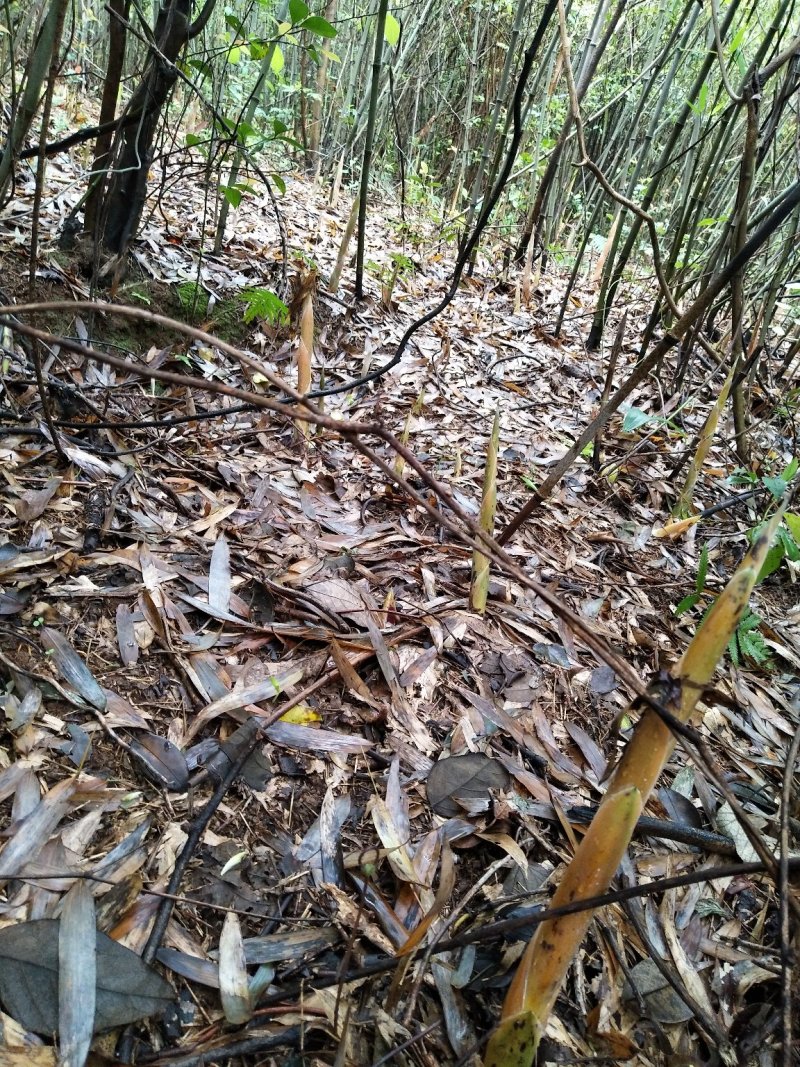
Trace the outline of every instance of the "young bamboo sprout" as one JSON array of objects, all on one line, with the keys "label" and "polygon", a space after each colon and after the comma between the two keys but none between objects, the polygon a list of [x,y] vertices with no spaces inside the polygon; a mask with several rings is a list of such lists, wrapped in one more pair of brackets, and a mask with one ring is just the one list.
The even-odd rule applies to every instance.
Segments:
[{"label": "young bamboo sprout", "polygon": [[716,430],[720,415],[727,401],[733,378],[733,371],[731,371],[723,385],[719,396],[709,412],[701,431],[696,452],[690,464],[685,483],[676,504],[671,513],[672,517],[679,520],[688,518],[692,515],[693,507],[692,495],[697,478],[709,451]]},{"label": "young bamboo sprout", "polygon": [[350,243],[355,230],[359,209],[359,198],[357,195],[353,202],[347,224],[341,241],[336,263],[329,279],[327,288],[330,293],[335,295],[338,291],[339,286]]},{"label": "young bamboo sprout", "polygon": [[[315,271],[310,271],[300,279],[299,290],[293,302],[295,306],[299,306],[299,344],[296,357],[297,367],[297,389],[302,395],[309,391],[311,383],[311,366],[314,338],[314,310],[313,301],[317,277]],[[297,419],[297,427],[306,438],[309,432],[309,424],[303,420]]]},{"label": "young bamboo sprout", "polygon": [[[420,391],[412,407],[407,414],[400,440],[402,445],[407,446],[409,438],[412,421],[418,418],[424,407],[424,386]],[[405,469],[405,461],[402,455],[398,454],[395,459],[394,464],[394,471],[400,478],[403,474]]]},{"label": "young bamboo sprout", "polygon": [[[648,709],[643,715],[621,759],[593,821],[567,869],[551,903],[555,907],[605,892],[627,847],[639,813],[673,749],[676,739],[657,711]],[[544,921],[537,929],[521,961],[504,1004],[501,1022],[489,1040],[484,1067],[531,1067],[540,1038],[569,965],[591,920],[591,911]],[[681,722],[687,722],[743,614],[783,514],[781,510],[766,525],[702,623],[666,685],[651,690],[654,699]]]}]

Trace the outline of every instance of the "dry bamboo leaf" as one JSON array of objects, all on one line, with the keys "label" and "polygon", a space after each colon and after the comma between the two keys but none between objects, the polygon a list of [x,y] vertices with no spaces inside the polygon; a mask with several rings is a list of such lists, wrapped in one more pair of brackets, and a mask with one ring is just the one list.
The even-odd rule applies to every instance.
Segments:
[{"label": "dry bamboo leaf", "polygon": [[219,989],[220,984],[218,964],[209,960],[203,959],[172,948],[163,947],[158,950],[157,960],[167,968],[192,982],[211,988]]},{"label": "dry bamboo leaf", "polygon": [[[240,723],[246,716],[240,713],[241,709],[248,709],[251,714],[268,714],[257,706],[262,701],[272,699],[282,694],[285,689],[298,683],[304,675],[304,669],[289,669],[282,674],[270,676],[249,687],[227,691],[197,714],[187,728],[184,738],[186,744],[199,733],[208,722],[221,715],[226,714],[235,715]],[[209,683],[209,695],[220,690],[223,684],[210,665],[202,666],[202,662],[192,657],[195,667],[203,670],[198,679],[202,687]]]},{"label": "dry bamboo leaf", "polygon": [[70,809],[77,786],[75,779],[70,778],[57,783],[45,796],[30,815],[26,817],[0,853],[0,883],[19,873],[28,862],[36,857],[63,817]]},{"label": "dry bamboo leaf", "polygon": [[94,902],[88,882],[78,881],[69,891],[64,900],[59,923],[58,962],[59,1045],[60,1049],[59,1067],[83,1067],[87,1057],[94,1029],[96,997],[96,934]]},{"label": "dry bamboo leaf", "polygon": [[455,884],[455,871],[452,851],[448,841],[444,839],[441,850],[441,869],[439,883],[431,906],[405,942],[398,950],[398,955],[406,955],[410,953],[420,944],[435,920],[442,914],[444,908],[452,895]]},{"label": "dry bamboo leaf", "polygon": [[50,627],[43,627],[41,631],[42,644],[60,674],[67,682],[87,703],[101,712],[105,710],[106,704],[105,693],[86,666],[81,658],[62,634]]},{"label": "dry bamboo leaf", "polygon": [[335,640],[331,638],[330,645],[331,655],[343,681],[353,695],[362,700],[370,706],[376,708],[381,705],[373,698],[367,686],[351,663],[343,649]]},{"label": "dry bamboo leaf", "polygon": [[264,729],[265,736],[273,743],[308,752],[332,752],[361,754],[373,747],[373,743],[367,739],[356,735],[339,733],[328,730],[316,729],[286,721],[281,720]]},{"label": "dry bamboo leaf", "polygon": [[320,843],[320,878],[323,884],[329,884],[342,887],[344,883],[344,873],[342,861],[341,836],[342,823],[337,817],[335,798],[333,791],[330,787],[326,790],[320,809],[319,823]]},{"label": "dry bamboo leaf", "polygon": [[208,595],[209,606],[223,613],[229,613],[231,598],[231,583],[230,550],[224,534],[220,533],[215,542],[210,561]]},{"label": "dry bamboo leaf", "polygon": [[55,1067],[57,1061],[55,1050],[50,1047],[0,1047],[0,1067]]},{"label": "dry bamboo leaf", "polygon": [[384,847],[388,850],[387,859],[394,873],[401,881],[414,885],[420,884],[420,880],[411,855],[408,849],[408,835],[399,831],[385,802],[379,797],[374,797],[371,802],[370,811],[378,835]]},{"label": "dry bamboo leaf", "polygon": [[127,604],[121,602],[116,608],[116,623],[117,641],[121,660],[124,666],[132,666],[138,661],[139,649],[136,638],[132,612]]}]

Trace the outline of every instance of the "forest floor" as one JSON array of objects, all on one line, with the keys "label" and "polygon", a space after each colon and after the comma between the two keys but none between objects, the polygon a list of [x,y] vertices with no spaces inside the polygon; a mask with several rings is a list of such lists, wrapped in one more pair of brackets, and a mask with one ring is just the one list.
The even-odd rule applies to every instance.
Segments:
[{"label": "forest floor", "polygon": [[[207,341],[184,337],[155,321],[66,309],[19,318],[147,368],[196,375],[194,389],[106,365],[51,341],[43,359],[66,468],[47,435],[28,348],[4,335],[0,453],[0,666],[6,727],[0,758],[5,899],[0,906],[0,993],[9,1063],[56,1063],[48,1037],[58,1023],[56,984],[12,961],[3,933],[25,935],[25,959],[51,958],[52,925],[71,886],[91,875],[99,928],[122,946],[154,957],[181,1010],[135,1029],[134,1062],[168,1064],[476,1064],[539,906],[548,900],[637,715],[623,682],[544,602],[507,574],[494,572],[485,614],[469,610],[471,551],[330,427],[302,434],[292,422],[203,389],[203,381],[267,393],[266,377]],[[753,855],[717,786],[678,749],[647,809],[659,822],[635,837],[618,884],[654,886],[650,894],[600,910],[549,1024],[540,1062],[714,1063],[728,1040],[746,1063],[780,1060],[780,924],[774,882],[764,874],[715,872]],[[551,334],[567,276],[547,264],[529,307],[518,307],[517,272],[501,277],[490,245],[445,311],[417,334],[398,367],[377,383],[324,400],[327,415],[378,424],[400,436],[468,514],[477,517],[491,421],[500,412],[497,530],[507,523],[597,410],[609,355],[584,350],[596,292],[587,281],[572,294],[561,336]],[[511,557],[591,626],[644,679],[676,663],[704,609],[740,559],[767,503],[756,495],[720,511],[673,540],[653,536],[667,522],[698,433],[714,395],[697,367],[667,419],[658,416],[669,386],[650,378],[605,432],[600,473],[583,458],[507,545]],[[314,270],[314,384],[347,382],[390,359],[405,328],[445,294],[453,266],[452,249],[419,214],[404,228],[397,205],[370,204],[366,299],[353,303],[351,262],[337,296],[325,292],[351,204],[297,177],[282,200],[290,281]],[[132,269],[113,294],[115,302],[189,321],[197,282],[205,296],[196,323],[245,349],[267,370],[295,383],[298,323],[243,322],[249,287],[278,288],[283,263],[279,232],[268,200],[243,202],[221,255],[202,255],[205,190],[167,186],[137,241]],[[795,695],[800,657],[800,614],[787,562],[753,596],[768,664],[726,659],[696,721],[735,794],[767,841],[775,842],[786,753],[800,722]],[[78,195],[71,163],[50,163],[36,278],[37,300],[87,300],[90,290],[71,253],[58,250],[58,230]],[[26,301],[32,186],[23,180],[0,225],[3,304]],[[724,435],[715,441],[694,494],[701,509],[732,495],[733,450]],[[629,283],[627,333],[615,381],[632,367],[653,290]],[[218,790],[210,822],[196,821],[219,781],[253,741],[252,725],[290,702],[232,784]],[[703,544],[709,547],[707,590],[693,610],[676,617],[675,606],[695,589]],[[755,436],[762,455],[779,459],[794,449],[769,422]],[[160,943],[144,948],[164,892],[178,895]],[[130,989],[116,990],[107,1028],[138,1017]],[[659,879],[704,869],[708,880],[662,892]],[[380,297],[395,251],[408,257],[388,302]],[[251,995],[237,987],[236,928],[242,935]],[[160,1010],[167,993],[144,976],[144,995]],[[186,840],[188,864],[176,888],[169,883]],[[436,499],[407,466],[405,474],[429,503]],[[373,439],[375,451],[393,466],[395,455]],[[417,951],[399,956],[415,929]],[[108,1039],[92,1062],[109,1062]]]}]

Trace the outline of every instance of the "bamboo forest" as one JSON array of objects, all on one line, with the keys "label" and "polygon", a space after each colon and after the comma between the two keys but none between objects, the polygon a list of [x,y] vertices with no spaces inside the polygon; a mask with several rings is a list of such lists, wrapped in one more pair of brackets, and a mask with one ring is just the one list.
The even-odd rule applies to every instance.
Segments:
[{"label": "bamboo forest", "polygon": [[465,0],[460,9],[430,0],[4,0],[0,15],[0,1057],[1,1067],[522,1067],[590,1064],[641,1067],[792,1067],[800,1061],[800,235],[800,9],[796,0]]}]

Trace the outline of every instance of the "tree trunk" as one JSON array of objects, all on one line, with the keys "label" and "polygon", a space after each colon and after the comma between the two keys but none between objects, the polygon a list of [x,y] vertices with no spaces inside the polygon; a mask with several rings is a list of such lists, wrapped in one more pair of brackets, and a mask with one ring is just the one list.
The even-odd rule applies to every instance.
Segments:
[{"label": "tree trunk", "polygon": [[372,156],[377,105],[380,88],[380,76],[388,0],[379,0],[376,24],[376,37],[369,100],[369,108],[361,177],[358,223],[358,234],[355,291],[355,297],[360,300],[363,296],[363,280],[368,190]]},{"label": "tree trunk", "polygon": [[[154,36],[157,48],[148,59],[143,76],[129,103],[128,110],[140,116],[138,122],[123,128],[114,161],[112,175],[101,210],[102,250],[104,257],[113,257],[115,264],[119,264],[136,233],[146,201],[148,171],[153,159],[153,145],[163,109],[178,78],[175,62],[188,41],[202,30],[211,14],[216,0],[207,0],[195,23],[190,22],[192,0],[165,0],[158,14]],[[109,274],[108,265],[100,272]]]},{"label": "tree trunk", "polygon": [[[126,26],[131,0],[109,0],[109,54],[102,96],[99,125],[103,126],[112,122],[115,116],[123,68],[127,34]],[[102,204],[114,134],[111,128],[97,136],[92,172],[93,185],[86,200],[84,230],[95,235],[99,210]]]}]

